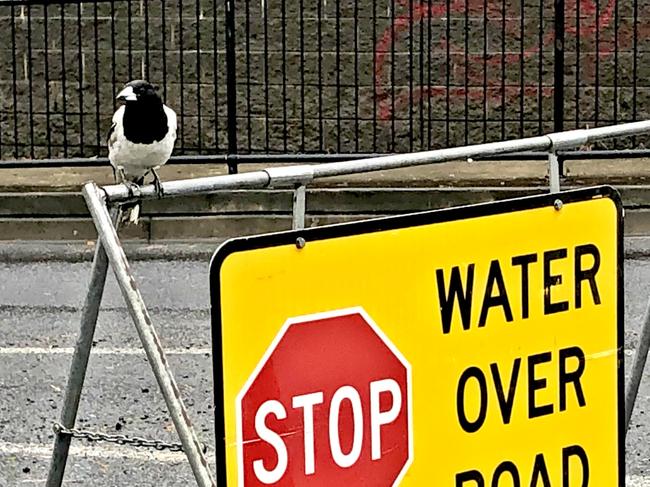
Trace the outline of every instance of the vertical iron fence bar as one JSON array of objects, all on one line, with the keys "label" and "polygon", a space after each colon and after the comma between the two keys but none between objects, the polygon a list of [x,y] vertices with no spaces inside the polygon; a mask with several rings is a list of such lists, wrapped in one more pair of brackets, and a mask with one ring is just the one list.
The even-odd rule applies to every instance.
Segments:
[{"label": "vertical iron fence bar", "polygon": [[[608,123],[619,124],[618,115],[618,85],[619,63],[619,50],[618,41],[619,19],[619,2],[615,0],[614,5],[614,75],[613,79],[614,83],[613,92],[613,121]],[[619,146],[619,142],[618,138],[614,138],[613,143],[615,151]]]},{"label": "vertical iron fence bar", "polygon": [[338,153],[341,153],[341,75],[341,40],[340,27],[341,18],[340,0],[336,0],[335,25],[335,50],[336,88],[336,116],[337,138],[336,146]]},{"label": "vertical iron fence bar", "polygon": [[431,6],[432,0],[427,0],[427,13],[426,17],[427,23],[427,95],[427,121],[428,119],[427,128],[427,149],[431,151],[432,145],[432,127],[433,123],[432,118],[432,106],[431,102],[432,88],[433,90],[431,77],[432,69],[432,25]]},{"label": "vertical iron fence bar", "polygon": [[80,1],[77,5],[77,19],[78,67],[78,78],[77,82],[78,92],[79,114],[79,154],[82,158],[85,155],[84,150],[84,122],[83,118],[84,114],[84,98],[83,94],[84,90],[83,84],[85,76],[84,69],[84,55],[82,45],[82,4]]},{"label": "vertical iron fence bar", "polygon": [[505,141],[505,126],[506,94],[506,71],[505,67],[506,47],[506,0],[502,0],[501,5],[501,13],[502,17],[501,22],[501,139]]},{"label": "vertical iron fence bar", "polygon": [[299,41],[300,45],[300,91],[301,109],[300,107],[301,119],[301,135],[300,152],[305,153],[305,142],[306,138],[305,127],[305,43],[304,20],[304,0],[300,0],[299,5],[300,37]]},{"label": "vertical iron fence bar", "polygon": [[469,131],[469,31],[469,0],[465,0],[464,7],[464,24],[465,28],[464,31],[464,138],[463,136],[464,145],[468,145]]},{"label": "vertical iron fence bar", "polygon": [[445,71],[446,79],[445,84],[446,102],[445,147],[450,147],[450,110],[451,102],[450,98],[451,84],[451,62],[450,58],[451,30],[451,21],[450,17],[451,9],[451,0],[446,0],[446,43],[445,41],[446,48],[446,66]]},{"label": "vertical iron fence bar", "polygon": [[149,3],[145,1],[141,2],[141,6],[144,10],[144,24],[145,46],[145,56],[144,60],[145,64],[145,71],[144,75],[147,80],[151,81],[150,76],[150,53],[149,30]]},{"label": "vertical iron fence bar", "polygon": [[[372,122],[373,141],[372,146],[372,152],[377,153],[377,130],[378,126],[377,119],[377,105],[379,101],[377,94],[377,53],[375,52],[372,57],[372,89],[373,93]],[[377,44],[377,0],[372,0],[372,43],[373,49]]]},{"label": "vertical iron fence bar", "polygon": [[323,88],[322,55],[322,0],[316,0],[317,6],[317,51],[318,59],[318,111],[319,151],[324,152],[324,133],[323,110]]},{"label": "vertical iron fence bar", "polygon": [[487,73],[488,45],[488,36],[487,32],[488,22],[488,0],[483,0],[483,143],[487,143],[488,109],[488,78]]},{"label": "vertical iron fence bar", "polygon": [[177,5],[178,9],[179,35],[179,81],[180,87],[179,91],[180,101],[180,148],[181,152],[185,152],[185,120],[186,116],[185,109],[184,65],[184,37],[183,6],[183,0],[179,0]]},{"label": "vertical iron fence bar", "polygon": [[596,0],[596,10],[595,14],[596,18],[596,41],[595,64],[595,75],[594,86],[595,90],[594,103],[594,125],[599,126],[599,108],[600,86],[600,0]]},{"label": "vertical iron fence bar", "polygon": [[554,101],[554,132],[560,132],[564,130],[564,61],[565,13],[565,4],[564,0],[554,0]]},{"label": "vertical iron fence bar", "polygon": [[201,92],[201,69],[200,24],[202,16],[200,0],[195,0],[195,4],[196,28],[195,32],[196,38],[196,54],[197,58],[196,63],[196,70],[197,82],[196,86],[197,90],[196,96],[197,104],[197,135],[198,149],[199,153],[202,153],[203,145],[202,119],[202,112],[201,107],[202,103]]},{"label": "vertical iron fence bar", "polygon": [[29,101],[29,113],[30,123],[29,127],[30,133],[30,156],[33,160],[35,156],[34,119],[33,96],[33,66],[32,35],[32,15],[31,4],[27,4],[27,38],[28,46],[27,44],[28,56],[28,79]]},{"label": "vertical iron fence bar", "polygon": [[48,5],[43,5],[44,31],[44,67],[45,89],[45,116],[46,130],[47,152],[47,157],[52,158],[51,120],[50,101],[50,89],[49,66],[49,31],[48,27],[49,21]]},{"label": "vertical iron fence bar", "polygon": [[[638,67],[637,63],[638,49],[638,0],[633,0],[633,53],[632,92],[632,120],[637,122],[637,71]],[[637,148],[637,138],[635,135],[632,139],[633,148]]]},{"label": "vertical iron fence bar", "polygon": [[128,53],[127,51],[128,67],[128,76],[129,80],[133,80],[133,57],[132,59],[133,54],[132,15],[132,2],[128,0],[127,5],[127,45]]},{"label": "vertical iron fence bar", "polygon": [[[236,92],[237,88],[236,81],[236,75],[235,14],[235,0],[226,0],[225,7],[226,11],[225,20],[225,33],[227,84],[227,105],[228,127],[228,150],[229,154],[237,154],[238,149],[237,144],[237,115]],[[236,162],[229,160],[228,165],[229,174],[236,174],[238,169]],[[268,92],[267,94],[267,117],[268,115]]]},{"label": "vertical iron fence bar", "polygon": [[[165,0],[161,0],[161,41],[162,69],[163,91],[163,96],[165,101],[168,102],[167,97],[167,55],[166,42],[167,36],[166,27],[166,5]],[[215,54],[216,56],[216,49]]]},{"label": "vertical iron fence bar", "polygon": [[431,91],[433,88],[431,85],[431,64],[432,60],[431,57],[433,53],[431,51],[431,0],[427,0],[427,14],[424,18],[427,22],[427,99],[427,150],[431,150],[431,130],[432,126],[431,113]]},{"label": "vertical iron fence bar", "polygon": [[391,152],[395,151],[395,138],[396,124],[395,101],[395,66],[396,62],[395,57],[396,30],[395,21],[395,0],[391,0],[390,14],[391,32],[391,74],[390,72],[391,80],[391,134],[390,145],[387,152]]},{"label": "vertical iron fence bar", "polygon": [[543,125],[544,115],[544,73],[543,69],[544,47],[544,2],[541,0],[539,2],[539,21],[538,44],[538,92],[537,96],[538,104],[538,135],[544,133]]},{"label": "vertical iron fence bar", "polygon": [[13,104],[13,124],[14,146],[14,158],[18,158],[18,111],[17,86],[17,65],[16,54],[17,50],[16,41],[15,6],[12,2],[10,11],[11,17],[12,52],[12,74],[13,86],[12,90]]},{"label": "vertical iron fence bar", "polygon": [[[4,110],[0,110],[0,159],[4,158],[4,151],[3,138],[4,126],[3,122],[5,117],[4,118],[5,113]],[[46,5],[42,8],[46,9]],[[48,146],[49,148],[49,143]]]},{"label": "vertical iron fence bar", "polygon": [[98,2],[93,2],[93,9],[94,31],[94,54],[95,64],[94,68],[95,96],[95,114],[96,144],[96,153],[100,152],[102,143],[101,139],[100,110],[100,99],[101,91],[99,79],[99,69],[100,67],[99,52],[98,11]]},{"label": "vertical iron fence bar", "polygon": [[111,65],[113,68],[111,71],[111,76],[112,90],[111,97],[113,108],[113,112],[115,112],[117,103],[115,97],[117,93],[116,90],[116,83],[117,85],[116,76],[117,67],[116,60],[116,38],[115,19],[116,15],[115,10],[115,0],[111,0],[110,4],[111,18]]},{"label": "vertical iron fence bar", "polygon": [[409,54],[408,52],[409,60],[409,74],[408,78],[409,100],[408,115],[409,137],[408,135],[409,143],[409,152],[413,152],[414,143],[413,139],[414,113],[413,80],[414,82],[414,45],[413,47],[414,39],[414,35],[413,24],[414,20],[413,15],[413,0],[408,0],[409,20]]},{"label": "vertical iron fence bar", "polygon": [[[269,57],[268,34],[268,0],[262,0],[262,16],[264,23],[263,29],[264,41],[264,73],[265,117],[265,150],[268,154],[270,150],[270,137],[269,104]],[[227,48],[227,54],[229,51],[228,46]]]},{"label": "vertical iron fence bar", "polygon": [[[424,80],[424,72],[425,68],[424,59],[424,25],[425,17],[420,14],[420,23],[419,21],[420,28],[419,51],[419,87],[418,98],[420,125],[420,150],[425,150],[425,146],[424,141],[425,141],[424,130],[424,102],[423,98]],[[421,4],[418,8],[422,8]]]},{"label": "vertical iron fence bar", "polygon": [[68,132],[67,134],[68,123],[67,119],[66,80],[65,43],[65,4],[61,3],[60,7],[61,46],[61,81],[62,103],[61,103],[63,118],[63,149],[64,157],[68,157]]},{"label": "vertical iron fence bar", "polygon": [[354,1],[353,20],[354,42],[354,101],[355,99],[354,108],[355,118],[354,127],[355,127],[354,131],[355,135],[354,139],[355,151],[358,154],[360,145],[359,144],[359,106],[360,102],[359,97],[359,41],[358,8],[359,0]]},{"label": "vertical iron fence bar", "polygon": [[251,91],[251,70],[250,47],[250,2],[246,1],[245,4],[245,12],[246,20],[245,25],[246,73],[246,100],[247,114],[246,116],[247,130],[248,150],[249,154],[252,150],[252,114]]},{"label": "vertical iron fence bar", "polygon": [[287,63],[287,50],[286,45],[287,41],[286,28],[286,0],[281,0],[281,21],[282,25],[281,29],[282,41],[281,45],[282,63],[281,71],[282,73],[282,103],[283,125],[282,131],[283,137],[283,150],[286,154],[288,143],[287,110],[287,73],[286,69]]},{"label": "vertical iron fence bar", "polygon": [[576,65],[575,88],[575,118],[576,122],[575,127],[576,129],[580,128],[580,77],[581,79],[580,72],[581,31],[580,7],[581,1],[575,2],[576,8],[576,32],[575,36],[576,40]]},{"label": "vertical iron fence bar", "polygon": [[[216,151],[220,150],[219,137],[219,85],[219,59],[217,38],[218,36],[217,9],[217,0],[212,0],[212,10],[213,14],[212,21],[212,28],[213,34],[212,38],[213,64],[213,81],[214,85],[213,89],[214,115],[214,142]],[[247,43],[247,89],[250,98],[250,83],[249,68],[250,60],[248,57],[249,48]],[[248,145],[249,153],[251,148],[250,129],[250,105],[248,108],[248,138],[249,142]],[[246,27],[247,37],[248,39],[249,22],[247,16]],[[249,2],[245,2],[248,13]]]},{"label": "vertical iron fence bar", "polygon": [[525,62],[525,49],[524,45],[525,29],[525,4],[524,0],[520,0],[520,54],[519,52],[520,60],[520,69],[519,73],[520,77],[520,102],[519,137],[523,139],[524,135],[525,103],[524,101],[525,95],[525,71],[524,66]]}]

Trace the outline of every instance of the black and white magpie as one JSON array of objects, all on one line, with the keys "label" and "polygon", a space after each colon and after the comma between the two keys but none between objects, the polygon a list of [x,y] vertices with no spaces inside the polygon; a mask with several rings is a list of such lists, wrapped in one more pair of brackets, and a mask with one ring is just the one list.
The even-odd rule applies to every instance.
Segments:
[{"label": "black and white magpie", "polygon": [[[162,189],[156,169],[163,165],[169,160],[175,143],[177,130],[177,115],[172,109],[165,105],[157,92],[157,88],[145,80],[135,80],[127,83],[117,96],[117,100],[125,103],[113,115],[111,128],[108,137],[109,160],[112,166],[116,182],[130,185],[142,185],[146,174],[152,173],[158,194],[162,197]],[[137,224],[139,213],[139,204],[123,204],[124,219]]]}]

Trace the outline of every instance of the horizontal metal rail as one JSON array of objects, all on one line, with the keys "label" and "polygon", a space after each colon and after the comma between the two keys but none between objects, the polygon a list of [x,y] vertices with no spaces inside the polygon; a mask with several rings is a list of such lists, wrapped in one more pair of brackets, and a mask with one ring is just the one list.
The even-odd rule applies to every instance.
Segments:
[{"label": "horizontal metal rail", "polygon": [[[421,152],[383,156],[319,164],[273,167],[262,170],[236,174],[163,182],[162,186],[165,197],[171,197],[209,192],[228,189],[243,189],[292,186],[305,184],[314,179],[392,169],[460,160],[466,160],[524,151],[543,151],[554,152],[566,150],[599,140],[613,137],[639,134],[650,131],[650,120],[632,123],[603,127],[570,131],[529,138]],[[103,186],[108,203],[134,199],[152,199],[158,197],[153,184],[139,188],[136,194],[124,184]]]},{"label": "horizontal metal rail", "polygon": [[[173,156],[165,165],[170,166],[177,165],[232,164],[284,164],[297,163],[321,164],[382,157],[386,154],[345,154],[293,153],[291,154],[223,154],[201,155],[185,155]],[[39,159],[16,159],[0,160],[0,169],[58,168],[73,167],[109,167],[110,163],[107,157],[97,157],[95,158],[61,158]],[[560,161],[573,160],[632,159],[643,158],[650,158],[650,149],[631,149],[629,150],[569,150],[557,151],[557,156]],[[475,160],[505,160],[538,161],[547,159],[547,153],[542,151],[519,151],[515,152],[475,156]]]},{"label": "horizontal metal rail", "polygon": [[[317,164],[384,157],[386,154],[345,154],[293,153],[291,154],[225,154],[203,155],[184,155],[174,156],[165,164],[169,166],[178,165],[225,164],[278,164],[301,163]],[[107,157],[97,157],[95,158],[62,158],[40,159],[18,159],[0,160],[0,169],[56,168],[73,167],[108,167],[110,163]],[[559,161],[574,160],[632,159],[643,158],[650,158],[650,149],[631,149],[629,150],[570,150],[556,151]],[[509,160],[532,161],[547,160],[547,153],[542,151],[515,152],[476,156],[475,160]]]}]

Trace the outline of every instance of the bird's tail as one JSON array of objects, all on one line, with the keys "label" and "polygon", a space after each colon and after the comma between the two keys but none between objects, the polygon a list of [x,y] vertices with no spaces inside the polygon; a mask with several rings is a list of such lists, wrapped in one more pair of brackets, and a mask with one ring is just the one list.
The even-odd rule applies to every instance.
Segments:
[{"label": "bird's tail", "polygon": [[140,209],[141,207],[140,202],[128,202],[121,205],[122,215],[122,222],[129,224],[133,224],[137,225],[139,220]]},{"label": "bird's tail", "polygon": [[[129,201],[121,205],[122,217],[121,219],[122,223],[138,225],[141,206],[141,203],[138,201]],[[141,186],[144,182],[144,176],[133,181],[135,185]]]}]

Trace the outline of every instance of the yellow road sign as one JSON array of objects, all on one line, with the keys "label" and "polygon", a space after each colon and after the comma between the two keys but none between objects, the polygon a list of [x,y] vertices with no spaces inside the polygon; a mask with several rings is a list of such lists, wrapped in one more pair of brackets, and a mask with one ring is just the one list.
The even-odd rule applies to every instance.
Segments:
[{"label": "yellow road sign", "polygon": [[548,195],[228,241],[216,253],[211,264],[218,476],[223,485],[383,485],[374,474],[386,479],[386,485],[421,486],[624,486],[622,311],[622,207],[617,193],[607,186]]}]

